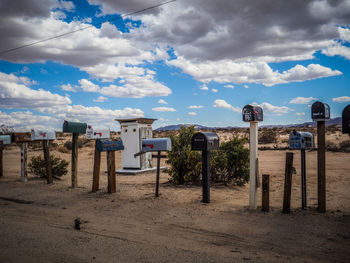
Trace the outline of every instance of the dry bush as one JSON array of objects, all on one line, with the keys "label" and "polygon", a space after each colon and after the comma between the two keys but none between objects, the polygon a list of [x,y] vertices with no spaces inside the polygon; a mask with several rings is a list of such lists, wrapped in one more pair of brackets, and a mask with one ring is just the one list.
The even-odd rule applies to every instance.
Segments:
[{"label": "dry bush", "polygon": [[345,140],[347,141],[344,141],[339,144],[339,148],[342,150],[350,150],[350,140]]},{"label": "dry bush", "polygon": [[59,146],[57,150],[60,152],[65,153],[69,153],[70,151],[67,147],[63,146]]}]

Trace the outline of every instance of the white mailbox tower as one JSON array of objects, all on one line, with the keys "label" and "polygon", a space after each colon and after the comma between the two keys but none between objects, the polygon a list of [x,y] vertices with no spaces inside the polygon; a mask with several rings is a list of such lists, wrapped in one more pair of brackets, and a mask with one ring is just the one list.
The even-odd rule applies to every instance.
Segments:
[{"label": "white mailbox tower", "polygon": [[121,127],[121,139],[125,149],[121,151],[122,155],[122,170],[145,170],[153,167],[152,158],[152,153],[150,152],[141,155],[136,157],[134,155],[142,150],[142,139],[152,138],[152,123],[157,119],[143,118],[134,118],[130,119],[115,119],[120,123]]}]

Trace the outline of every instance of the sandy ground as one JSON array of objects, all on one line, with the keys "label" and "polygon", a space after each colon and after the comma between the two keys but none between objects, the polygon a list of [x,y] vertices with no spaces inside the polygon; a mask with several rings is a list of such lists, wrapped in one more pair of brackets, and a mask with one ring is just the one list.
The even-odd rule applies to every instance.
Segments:
[{"label": "sandy ground", "polygon": [[[294,151],[294,165],[298,173],[293,176],[292,199],[292,214],[281,214],[284,178],[285,151],[259,151],[260,174],[270,174],[270,200],[271,212],[265,213],[261,212],[259,207],[256,211],[251,211],[247,208],[249,186],[239,187],[217,185],[211,187],[211,204],[201,204],[201,188],[197,186],[174,186],[168,183],[168,174],[161,173],[160,198],[154,198],[155,173],[132,176],[117,176],[117,193],[107,194],[106,162],[105,154],[102,154],[100,191],[91,194],[93,158],[93,148],[83,148],[79,153],[79,187],[74,189],[70,188],[70,172],[62,179],[49,186],[43,181],[29,176],[29,181],[25,183],[20,182],[20,153],[19,148],[14,147],[4,151],[4,177],[0,179],[0,262],[243,262],[349,262],[350,254],[350,153],[327,153],[327,213],[320,214],[316,211],[317,201],[316,152],[307,152],[307,177],[308,209],[301,211],[300,173],[300,152]],[[83,222],[80,231],[74,229],[74,221],[78,216]],[[53,153],[70,161],[70,154]],[[120,167],[120,153],[116,153],[116,167]],[[42,151],[30,151],[28,156],[39,155]],[[258,204],[261,204],[261,188],[258,192]]]}]

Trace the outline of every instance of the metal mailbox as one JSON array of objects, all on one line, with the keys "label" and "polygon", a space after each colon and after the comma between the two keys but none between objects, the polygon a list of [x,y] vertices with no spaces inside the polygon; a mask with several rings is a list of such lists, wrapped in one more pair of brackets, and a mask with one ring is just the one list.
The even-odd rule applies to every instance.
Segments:
[{"label": "metal mailbox", "polygon": [[328,104],[320,102],[321,101],[317,101],[313,103],[311,108],[312,118],[315,121],[324,121],[330,119],[330,108]]},{"label": "metal mailbox", "polygon": [[263,121],[263,109],[259,106],[247,105],[243,107],[242,113],[242,117],[244,122],[250,122]]},{"label": "metal mailbox", "polygon": [[166,151],[171,151],[171,139],[169,138],[152,138],[150,139],[143,139],[142,142],[142,152],[147,152]]},{"label": "metal mailbox", "polygon": [[53,130],[44,130],[32,129],[31,132],[31,139],[32,141],[41,140],[55,140],[56,138],[56,132]]},{"label": "metal mailbox", "polygon": [[3,145],[7,145],[11,144],[11,136],[9,135],[0,135],[0,141],[2,141]]},{"label": "metal mailbox", "polygon": [[103,139],[105,140],[97,140],[96,143],[96,148],[99,152],[114,151],[124,150],[123,142],[120,140],[112,141],[114,140]]},{"label": "metal mailbox", "polygon": [[18,143],[30,142],[31,140],[31,133],[29,132],[23,132],[19,133],[12,133],[12,141]]},{"label": "metal mailbox", "polygon": [[290,149],[309,149],[314,147],[314,139],[313,134],[309,132],[304,132],[294,131],[290,134],[289,139],[289,145]]},{"label": "metal mailbox", "polygon": [[197,132],[199,133],[195,133],[192,138],[191,145],[192,150],[209,151],[213,150],[217,150],[219,147],[219,138],[217,134],[213,132]]},{"label": "metal mailbox", "polygon": [[345,133],[349,134],[350,136],[350,103],[349,105],[345,107],[342,113],[342,132]]},{"label": "metal mailbox", "polygon": [[63,132],[72,133],[78,133],[76,134],[86,133],[87,125],[86,123],[74,122],[64,121],[63,126]]},{"label": "metal mailbox", "polygon": [[109,129],[101,130],[96,130],[91,127],[91,126],[88,126],[87,130],[86,128],[86,138],[89,139],[109,139],[110,137],[110,131]]}]

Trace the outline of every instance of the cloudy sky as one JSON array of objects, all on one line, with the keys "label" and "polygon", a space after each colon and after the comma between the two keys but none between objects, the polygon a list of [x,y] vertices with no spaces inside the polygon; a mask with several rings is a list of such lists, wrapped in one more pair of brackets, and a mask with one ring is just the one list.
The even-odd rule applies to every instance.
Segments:
[{"label": "cloudy sky", "polygon": [[292,1],[268,0],[178,0],[139,13],[135,12],[163,3],[165,0],[90,0],[68,1],[46,0],[0,0],[0,124],[11,125],[17,130],[27,130],[33,127],[52,127],[60,131],[64,120],[88,122],[96,127],[108,127],[115,131],[120,129],[114,118],[141,117],[157,118],[154,127],[182,123],[193,123],[211,126],[246,126],[241,120],[241,110],[244,105],[254,103],[264,107],[264,124],[283,124],[310,121],[310,106],[316,99],[330,104],[332,117],[340,116],[343,108],[350,103],[350,0],[296,0]]}]

